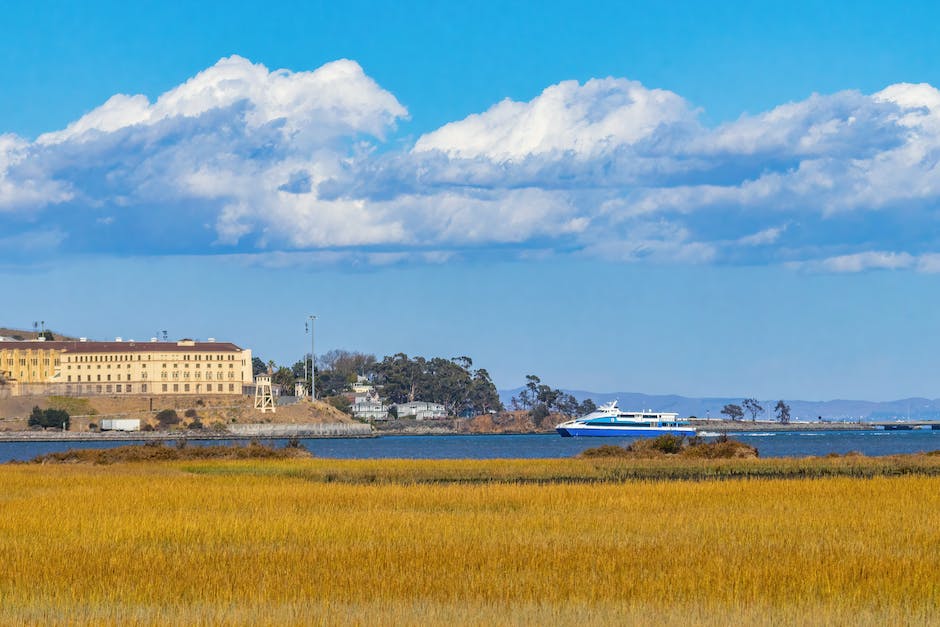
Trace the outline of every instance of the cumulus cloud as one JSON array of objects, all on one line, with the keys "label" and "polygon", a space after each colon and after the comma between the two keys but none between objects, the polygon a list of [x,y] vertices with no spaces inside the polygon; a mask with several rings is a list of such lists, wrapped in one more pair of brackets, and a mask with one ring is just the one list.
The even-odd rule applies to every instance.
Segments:
[{"label": "cumulus cloud", "polygon": [[698,108],[678,94],[618,77],[559,82],[526,101],[505,100],[420,136],[410,146],[389,142],[409,112],[354,61],[340,60],[311,71],[273,70],[233,55],[152,100],[143,95],[117,94],[65,127],[30,139],[0,134],[0,231],[5,238],[64,251],[187,255],[212,253],[259,257],[265,263],[438,263],[465,255],[512,255],[529,260],[557,254],[591,255],[617,262],[722,263],[780,263],[816,271],[847,272],[886,269],[932,272],[940,271],[940,238],[935,233],[940,186],[940,91],[929,85],[896,84],[872,95],[849,91],[806,98],[712,127],[702,124]]}]

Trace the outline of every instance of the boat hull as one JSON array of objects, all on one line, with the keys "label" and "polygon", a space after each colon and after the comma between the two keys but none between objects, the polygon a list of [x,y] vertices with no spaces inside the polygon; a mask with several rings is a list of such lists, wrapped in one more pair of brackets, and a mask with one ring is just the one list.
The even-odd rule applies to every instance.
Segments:
[{"label": "boat hull", "polygon": [[696,435],[696,429],[689,427],[629,427],[574,425],[559,425],[555,430],[563,437],[655,437],[663,435],[690,436]]}]

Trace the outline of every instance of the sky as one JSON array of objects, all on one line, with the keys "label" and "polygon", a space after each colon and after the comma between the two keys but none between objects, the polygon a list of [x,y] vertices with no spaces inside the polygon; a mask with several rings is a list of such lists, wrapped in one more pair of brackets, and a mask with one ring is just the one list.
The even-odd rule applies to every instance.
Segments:
[{"label": "sky", "polygon": [[940,295],[940,75],[936,3],[830,2],[675,3],[647,2],[347,2],[343,3],[11,2],[0,10],[0,324],[29,329],[37,319],[63,333],[101,339],[170,336],[234,341],[266,359],[292,364],[309,348],[305,318],[317,314],[314,348],[446,357],[468,355],[504,389],[522,385],[528,373],[567,389],[798,399],[938,397],[936,312]]}]

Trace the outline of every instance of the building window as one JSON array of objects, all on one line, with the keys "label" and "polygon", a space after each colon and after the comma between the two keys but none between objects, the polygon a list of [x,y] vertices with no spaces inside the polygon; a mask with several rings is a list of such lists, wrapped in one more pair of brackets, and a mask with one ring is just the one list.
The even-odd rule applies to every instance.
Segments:
[{"label": "building window", "polygon": [[141,392],[143,393],[147,393],[147,388],[148,388],[147,384],[142,384],[141,387]]},{"label": "building window", "polygon": [[[163,392],[167,392],[168,390],[168,385],[166,384],[162,384],[162,390]],[[145,389],[144,391],[146,391]]]},{"label": "building window", "polygon": [[106,391],[107,393],[111,393],[112,391],[112,387],[109,383],[107,386],[106,384]]},{"label": "building window", "polygon": [[189,392],[190,390],[190,386],[187,382],[187,384],[184,384],[184,390],[185,392]]},{"label": "building window", "polygon": [[174,392],[178,392],[179,390],[179,385],[177,384],[173,384],[173,390]]},{"label": "building window", "polygon": [[132,391],[132,386],[131,384],[127,384],[125,388],[125,389],[127,393],[131,393]]},{"label": "building window", "polygon": [[233,384],[229,384],[229,392],[234,392],[234,386]]},{"label": "building window", "polygon": [[116,390],[114,390],[118,393],[121,393],[122,391],[122,386],[121,384],[117,384],[116,386]]}]

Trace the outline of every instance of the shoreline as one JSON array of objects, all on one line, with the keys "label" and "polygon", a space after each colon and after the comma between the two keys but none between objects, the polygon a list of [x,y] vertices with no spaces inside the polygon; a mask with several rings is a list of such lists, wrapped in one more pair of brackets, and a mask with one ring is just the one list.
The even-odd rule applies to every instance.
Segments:
[{"label": "shoreline", "polygon": [[[0,432],[0,442],[119,442],[175,440],[214,441],[230,440],[241,441],[284,439],[295,437],[301,439],[370,439],[388,437],[480,436],[495,435],[519,436],[526,435],[557,435],[554,430],[537,432],[512,430],[489,432],[473,432],[430,427],[382,430],[375,430],[368,434],[333,434],[299,431],[291,433],[252,434],[248,433],[216,432],[152,431],[116,432],[47,432],[20,431]],[[880,427],[856,423],[801,423],[785,425],[774,423],[696,421],[691,424],[700,432],[714,433],[725,435],[750,432],[768,432],[779,433],[809,431],[881,431]],[[597,438],[600,442],[606,438]]]}]

